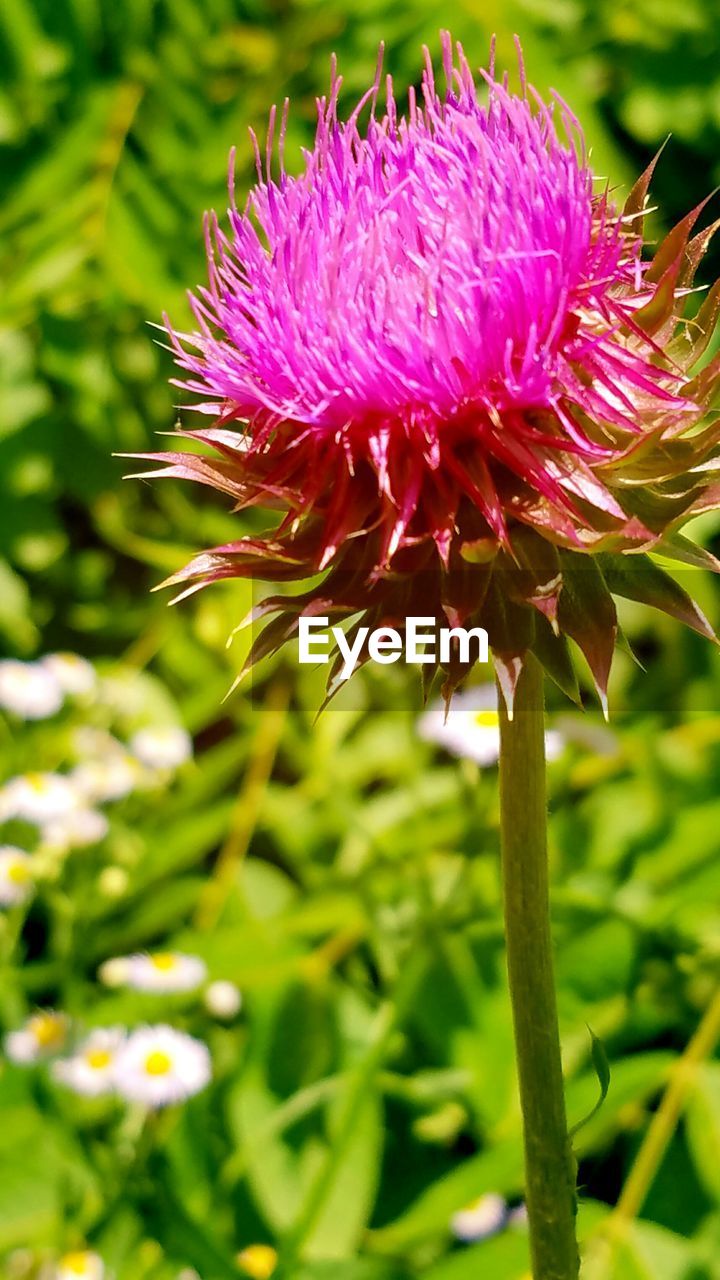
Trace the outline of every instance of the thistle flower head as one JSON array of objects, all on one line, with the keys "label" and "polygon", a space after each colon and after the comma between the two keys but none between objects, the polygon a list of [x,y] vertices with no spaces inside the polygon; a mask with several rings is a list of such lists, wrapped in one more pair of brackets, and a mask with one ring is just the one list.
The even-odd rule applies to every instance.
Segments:
[{"label": "thistle flower head", "polygon": [[[279,613],[254,646],[251,661],[290,638],[302,613],[317,610],[340,617],[362,612],[365,626],[435,611],[439,624],[486,626],[504,691],[510,701],[525,655],[532,649],[563,688],[574,691],[565,637],[578,641],[604,694],[617,629],[612,593],[639,595],[709,633],[709,625],[680,589],[648,560],[648,573],[627,574],[620,555],[658,549],[684,560],[692,554],[674,531],[682,521],[718,500],[705,465],[720,432],[697,429],[720,371],[717,361],[696,373],[720,308],[720,290],[713,288],[691,324],[681,321],[687,295],[712,229],[690,238],[701,209],[691,212],[646,262],[642,255],[643,216],[652,167],[641,177],[622,212],[591,174],[578,121],[557,96],[544,103],[522,76],[518,95],[490,69],[474,77],[461,48],[444,35],[444,85],[438,84],[428,55],[420,93],[400,114],[389,77],[381,93],[381,75],[345,121],[337,113],[341,81],[334,69],[330,94],[319,101],[316,140],[296,177],[284,171],[281,127],[278,164],[273,171],[273,111],[265,164],[243,210],[231,199],[228,227],[207,219],[209,283],[191,299],[197,327],[191,334],[168,330],[185,389],[202,398],[195,407],[216,421],[205,430],[182,432],[198,451],[155,454],[163,474],[190,478],[222,490],[240,507],[265,506],[284,512],[280,525],[264,538],[244,538],[200,555],[172,579],[190,592],[216,579],[252,575],[292,583],[328,570],[322,589],[266,600],[259,613]],[[459,661],[445,666],[449,690],[466,674]]]}]

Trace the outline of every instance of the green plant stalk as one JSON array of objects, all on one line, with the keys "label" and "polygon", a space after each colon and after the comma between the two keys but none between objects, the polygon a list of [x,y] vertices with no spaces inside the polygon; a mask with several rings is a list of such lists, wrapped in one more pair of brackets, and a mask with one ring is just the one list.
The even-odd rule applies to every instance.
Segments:
[{"label": "green plant stalk", "polygon": [[575,1230],[576,1201],[574,1160],[567,1129],[550,928],[547,857],[543,685],[542,669],[531,656],[521,675],[516,692],[513,719],[509,719],[500,693],[500,792],[502,857],[507,958],[524,1135],[526,1197],[534,1280],[576,1280],[580,1269]]},{"label": "green plant stalk", "polygon": [[642,1143],[611,1218],[610,1227],[617,1234],[621,1234],[623,1224],[631,1222],[642,1210],[646,1198],[672,1139],[696,1080],[698,1067],[711,1057],[720,1039],[720,988],[709,1005],[697,1030],[671,1072],[669,1082],[659,1106],[653,1115]]}]

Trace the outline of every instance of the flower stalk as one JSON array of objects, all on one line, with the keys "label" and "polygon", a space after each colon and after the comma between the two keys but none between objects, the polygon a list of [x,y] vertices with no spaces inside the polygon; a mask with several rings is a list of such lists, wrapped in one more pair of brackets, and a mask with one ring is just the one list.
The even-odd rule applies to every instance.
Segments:
[{"label": "flower stalk", "polygon": [[576,1280],[580,1270],[575,1230],[576,1201],[574,1160],[567,1129],[550,929],[546,824],[543,676],[540,664],[533,658],[526,665],[518,683],[512,720],[508,718],[503,699],[499,697],[501,741],[500,769],[501,836],[507,957],[524,1136],[527,1204],[534,1280]]}]

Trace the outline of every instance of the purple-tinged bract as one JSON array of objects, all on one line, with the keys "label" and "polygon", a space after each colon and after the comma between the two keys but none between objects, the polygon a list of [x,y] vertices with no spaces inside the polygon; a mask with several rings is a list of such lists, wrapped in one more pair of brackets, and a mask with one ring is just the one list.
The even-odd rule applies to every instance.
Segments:
[{"label": "purple-tinged bract", "polygon": [[[489,71],[474,79],[461,48],[443,37],[445,85],[438,89],[428,56],[420,95],[400,116],[389,79],[381,108],[380,78],[346,121],[338,119],[340,80],[334,73],[330,97],[319,102],[316,141],[297,177],[284,171],[280,138],[279,175],[272,177],[273,113],[265,165],[243,211],[232,200],[227,231],[212,217],[208,223],[209,284],[191,300],[198,329],[187,335],[168,329],[186,389],[202,397],[195,408],[217,420],[206,430],[182,433],[208,452],[155,454],[164,474],[191,478],[226,491],[240,507],[266,506],[286,513],[273,532],[204,552],[172,579],[194,588],[224,577],[251,576],[293,583],[327,570],[320,588],[266,600],[257,614],[279,613],[253,647],[252,661],[289,639],[302,612],[363,616],[362,625],[401,624],[409,614],[436,615],[439,625],[486,625],[506,697],[511,698],[524,657],[531,649],[568,693],[575,689],[566,636],[580,644],[603,696],[617,634],[612,592],[653,602],[708,635],[711,627],[683,591],[645,554],[656,549],[683,561],[712,563],[675,532],[682,521],[719,501],[709,462],[720,431],[700,424],[720,372],[717,359],[696,373],[720,308],[720,286],[712,289],[691,323],[681,320],[687,294],[713,228],[689,238],[702,208],[695,209],[667,236],[649,263],[642,258],[643,216],[652,167],[640,178],[621,213],[592,176],[578,123],[559,97],[545,104],[523,78],[519,96]],[[465,675],[460,662],[446,669],[448,691]]]}]

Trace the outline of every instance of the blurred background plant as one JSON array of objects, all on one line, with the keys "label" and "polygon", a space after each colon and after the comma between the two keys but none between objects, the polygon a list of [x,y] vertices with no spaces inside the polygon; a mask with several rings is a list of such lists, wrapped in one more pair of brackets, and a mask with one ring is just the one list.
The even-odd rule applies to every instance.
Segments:
[{"label": "blurred background plant", "polygon": [[[184,288],[204,279],[201,212],[224,207],[228,148],[238,144],[238,184],[253,180],[248,124],[262,134],[270,104],[290,95],[289,164],[312,135],[315,96],[326,88],[331,50],[338,52],[349,102],[371,81],[380,39],[398,89],[416,75],[423,39],[434,49],[448,7],[426,0],[394,7],[385,0],[6,0],[0,11],[0,151],[5,178],[0,233],[0,639],[8,660],[0,669],[0,1011],[7,1036],[0,1078],[0,1258],[10,1280],[79,1276],[136,1280],[285,1276],[297,1280],[522,1279],[528,1266],[521,1202],[521,1162],[500,923],[493,701],[486,692],[446,730],[422,710],[414,682],[395,669],[361,673],[345,706],[314,721],[324,675],[276,659],[225,703],[248,642],[224,643],[250,603],[246,585],[223,585],[172,610],[149,589],[198,547],[237,536],[238,522],[214,496],[122,482],[114,452],[147,447],[176,420],[169,359],[146,322],[186,317]],[[612,727],[552,702],[551,829],[561,1008],[571,1121],[581,1120],[598,1095],[586,1023],[604,1040],[613,1075],[605,1106],[577,1135],[583,1235],[599,1239],[668,1081],[687,1080],[665,1155],[644,1165],[644,1183],[612,1251],[596,1259],[600,1280],[716,1280],[720,1275],[720,1069],[711,1035],[687,1049],[717,989],[720,963],[720,690],[717,657],[699,640],[637,606],[625,608],[622,623],[647,672],[621,653],[612,688]],[[453,16],[454,32],[479,65],[495,29],[506,61],[517,29],[537,87],[558,87],[585,123],[597,171],[622,188],[671,133],[653,188],[666,227],[720,181],[720,10],[716,0],[514,0],[502,6],[466,0]],[[716,586],[693,573],[693,589],[713,622],[720,618]],[[718,550],[718,521],[703,520],[698,533]]]}]

